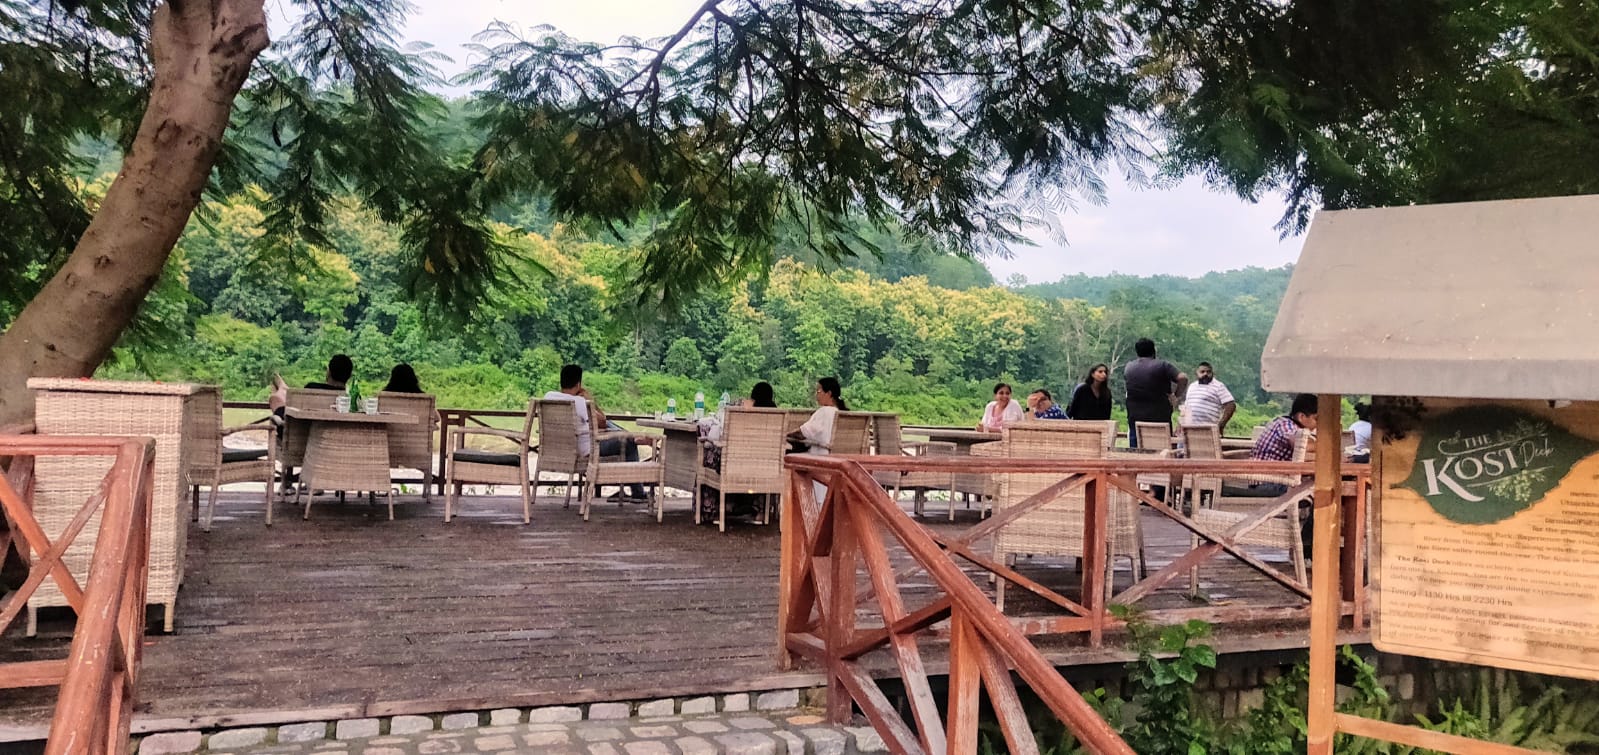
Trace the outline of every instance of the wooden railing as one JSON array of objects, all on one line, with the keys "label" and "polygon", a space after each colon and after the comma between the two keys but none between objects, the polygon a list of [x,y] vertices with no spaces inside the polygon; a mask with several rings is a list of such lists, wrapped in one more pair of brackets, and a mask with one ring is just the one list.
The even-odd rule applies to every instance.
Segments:
[{"label": "wooden railing", "polygon": [[[828,715],[835,722],[847,721],[856,705],[896,753],[975,752],[980,693],[985,689],[1011,753],[1038,752],[1009,670],[1013,670],[1091,752],[1132,752],[1027,638],[1034,634],[1081,633],[1098,645],[1104,632],[1124,623],[1110,613],[1105,595],[1106,536],[1111,489],[1117,489],[1200,537],[1198,546],[1108,600],[1131,606],[1206,559],[1226,554],[1282,586],[1293,604],[1285,607],[1232,606],[1148,611],[1149,621],[1242,621],[1309,617],[1309,586],[1261,561],[1239,542],[1247,533],[1298,505],[1310,485],[1298,486],[1222,532],[1205,528],[1176,508],[1139,490],[1139,474],[1272,475],[1313,473],[1312,463],[1217,460],[1044,460],[993,458],[792,455],[787,458],[791,481],[783,503],[778,652],[786,668],[797,653],[824,667],[828,680]],[[874,471],[1059,474],[1060,480],[953,538],[922,527],[889,498],[870,474]],[[1060,496],[1080,489],[1085,497],[1081,592],[1075,601],[975,550],[975,544]],[[1345,468],[1343,574],[1364,575],[1365,465]],[[956,559],[1045,599],[1065,614],[1044,619],[1006,616]],[[863,655],[888,648],[908,699],[913,721],[903,719],[861,664]],[[931,689],[919,640],[947,636],[949,687],[946,722]],[[1364,625],[1364,577],[1352,579],[1341,609],[1353,627]],[[919,571],[932,580],[934,594],[909,607],[900,580]],[[885,531],[914,563],[896,572],[884,537]],[[878,613],[880,626],[857,627],[858,609]],[[826,487],[824,500],[816,500],[817,482]],[[863,569],[867,588],[857,585]]]},{"label": "wooden railing", "polygon": [[[0,478],[0,507],[18,554],[29,567],[25,581],[0,604],[0,633],[10,626],[45,579],[53,579],[78,618],[67,658],[0,664],[0,688],[59,686],[56,711],[50,727],[45,753],[126,753],[130,747],[129,733],[143,644],[154,455],[152,439],[21,435],[0,435],[0,459],[9,459]],[[53,540],[38,523],[31,506],[33,460],[43,456],[112,456],[114,462],[98,488]],[[67,551],[97,511],[101,518],[86,583],[80,585],[63,560]]]}]

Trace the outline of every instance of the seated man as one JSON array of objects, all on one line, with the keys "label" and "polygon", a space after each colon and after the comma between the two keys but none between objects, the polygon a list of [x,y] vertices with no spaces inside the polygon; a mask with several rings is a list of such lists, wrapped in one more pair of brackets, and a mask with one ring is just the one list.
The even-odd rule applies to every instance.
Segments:
[{"label": "seated man", "polygon": [[304,388],[311,389],[336,390],[344,390],[353,372],[353,360],[348,356],[341,353],[331,357],[326,370],[325,380],[321,382],[313,381],[306,384]]},{"label": "seated man", "polygon": [[[562,366],[560,377],[560,390],[549,391],[542,397],[546,400],[560,400],[573,402],[577,418],[578,451],[581,456],[594,452],[589,414],[592,398],[582,384],[583,368],[575,363]],[[636,442],[632,438],[622,439],[612,439],[602,440],[597,451],[602,457],[622,454],[625,461],[636,462],[640,458]],[[620,426],[608,421],[597,405],[593,405],[594,420],[608,430],[624,430]],[[641,485],[634,483],[628,495],[634,500],[643,502],[647,497]]]},{"label": "seated man", "polygon": [[[1257,440],[1249,458],[1256,460],[1293,461],[1298,432],[1314,432],[1317,428],[1318,399],[1314,394],[1297,394],[1294,399],[1288,414],[1277,418],[1271,422]],[[1223,481],[1222,495],[1230,497],[1254,497],[1275,498],[1287,492],[1288,485],[1278,482],[1256,482],[1241,487]],[[1308,555],[1311,546],[1312,526],[1308,500],[1300,502],[1302,547]]]},{"label": "seated man", "polygon": [[1047,389],[1039,388],[1027,396],[1027,415],[1034,419],[1069,419],[1059,405],[1054,402],[1051,394]]}]

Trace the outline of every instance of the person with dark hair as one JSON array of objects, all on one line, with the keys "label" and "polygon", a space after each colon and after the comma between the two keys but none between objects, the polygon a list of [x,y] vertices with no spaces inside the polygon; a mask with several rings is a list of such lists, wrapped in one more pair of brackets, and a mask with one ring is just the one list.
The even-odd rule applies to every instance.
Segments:
[{"label": "person with dark hair", "polygon": [[[1123,376],[1127,387],[1126,403],[1129,428],[1135,428],[1138,422],[1151,422],[1164,424],[1170,427],[1172,410],[1186,391],[1189,378],[1169,362],[1156,357],[1155,343],[1149,338],[1140,338],[1135,344],[1136,359],[1126,365]],[[1137,447],[1137,432],[1129,432],[1131,447]]]},{"label": "person with dark hair", "polygon": [[760,408],[776,408],[773,388],[768,382],[762,381],[755,384],[752,389],[749,397],[742,402],[743,407]]},{"label": "person with dark hair", "polygon": [[818,408],[801,427],[789,434],[789,440],[804,445],[808,454],[827,455],[832,442],[835,419],[839,411],[848,411],[847,406],[841,395],[841,385],[836,377],[822,377],[817,382],[815,392]]},{"label": "person with dark hair", "polygon": [[394,366],[391,371],[391,375],[388,382],[381,390],[386,392],[409,393],[415,393],[419,394],[424,392],[420,387],[418,378],[412,366],[407,363],[401,363]]},{"label": "person with dark hair", "polygon": [[1053,400],[1051,393],[1046,388],[1038,388],[1027,396],[1027,414],[1034,419],[1068,419],[1066,413]]},{"label": "person with dark hair", "polygon": [[994,400],[986,405],[981,419],[977,426],[978,431],[995,433],[1002,432],[1005,427],[1023,419],[1024,415],[1022,407],[1011,399],[1013,389],[1006,383],[997,383],[994,389]]},{"label": "person with dark hair", "polygon": [[1279,417],[1269,423],[1254,445],[1250,458],[1256,460],[1292,461],[1298,432],[1305,431],[1314,432],[1317,428],[1318,399],[1316,395],[1304,393],[1295,396],[1288,414]]},{"label": "person with dark hair", "polygon": [[1184,423],[1216,425],[1223,434],[1236,410],[1235,399],[1223,382],[1217,379],[1210,363],[1201,361],[1196,368],[1196,382],[1189,386],[1183,405]]},{"label": "person with dark hair", "polygon": [[[584,369],[575,363],[562,366],[560,373],[560,389],[547,392],[542,398],[546,400],[570,401],[574,404],[577,422],[578,450],[580,456],[595,452],[603,456],[622,455],[625,461],[636,462],[640,459],[636,441],[631,438],[623,439],[612,438],[602,441],[597,449],[593,448],[591,422],[609,430],[625,430],[606,418],[582,383]],[[647,497],[642,485],[635,483],[630,486],[629,497],[636,501],[646,501]]]},{"label": "person with dark hair", "polygon": [[305,388],[310,389],[337,390],[344,390],[353,372],[353,360],[347,355],[340,353],[332,356],[327,365],[324,382],[313,381],[306,384]]},{"label": "person with dark hair", "polygon": [[1109,366],[1101,362],[1092,367],[1074,391],[1066,412],[1068,418],[1076,420],[1109,420],[1112,416],[1112,399],[1109,381]]}]

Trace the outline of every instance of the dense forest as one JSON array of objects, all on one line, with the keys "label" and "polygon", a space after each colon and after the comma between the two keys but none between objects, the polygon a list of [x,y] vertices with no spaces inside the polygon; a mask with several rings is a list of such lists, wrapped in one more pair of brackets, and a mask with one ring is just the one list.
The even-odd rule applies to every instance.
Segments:
[{"label": "dense forest", "polygon": [[[520,285],[481,303],[465,319],[422,308],[403,286],[400,233],[354,199],[336,203],[327,245],[283,252],[262,246],[265,193],[253,188],[206,203],[183,236],[156,291],[101,376],[218,382],[231,400],[262,399],[274,371],[296,385],[317,377],[331,353],[351,353],[363,385],[380,386],[392,364],[409,361],[445,407],[521,408],[529,395],[554,387],[559,365],[574,361],[590,368],[588,383],[602,405],[617,411],[659,412],[670,397],[685,405],[694,392],[743,394],[755,380],[771,380],[782,404],[807,405],[816,376],[840,375],[852,407],[903,412],[908,422],[973,424],[997,380],[1067,393],[1093,363],[1125,363],[1138,336],[1157,339],[1162,355],[1189,369],[1199,360],[1211,360],[1240,400],[1240,428],[1270,415],[1269,397],[1257,391],[1259,356],[1290,271],[1247,269],[1198,278],[1068,277],[1056,283],[1012,288],[999,287],[981,263],[905,243],[893,234],[865,231],[881,253],[829,268],[796,242],[779,249],[780,263],[764,274],[731,281],[672,313],[642,312],[624,292],[636,251],[622,237],[554,222],[535,200],[503,211],[496,233],[520,261]],[[85,192],[103,191],[108,176],[85,184]]]}]

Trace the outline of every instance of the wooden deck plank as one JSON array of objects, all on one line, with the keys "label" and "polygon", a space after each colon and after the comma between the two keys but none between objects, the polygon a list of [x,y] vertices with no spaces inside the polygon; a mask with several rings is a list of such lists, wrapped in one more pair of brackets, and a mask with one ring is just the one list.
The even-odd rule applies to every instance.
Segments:
[{"label": "wooden deck plank", "polygon": [[[248,495],[224,495],[211,533],[191,530],[186,582],[178,596],[177,632],[147,637],[136,730],[294,721],[519,705],[550,705],[815,685],[822,679],[814,668],[779,672],[772,641],[777,601],[778,528],[736,523],[724,536],[712,526],[694,527],[685,499],[670,500],[664,525],[641,506],[596,505],[591,523],[546,497],[533,507],[533,524],[523,527],[514,498],[467,497],[455,522],[443,524],[440,500],[428,506],[408,495],[390,523],[381,505],[318,503],[309,522],[286,514],[266,529],[260,505]],[[1201,573],[1214,599],[1295,605],[1295,597],[1247,567],[1218,560]],[[0,692],[0,742],[43,729],[49,717],[50,694],[36,689]],[[40,660],[63,656],[71,631],[66,616],[45,614],[39,638],[22,639],[19,625],[0,641],[0,659]],[[1219,648],[1276,649],[1304,646],[1303,626],[1220,628],[1215,643]],[[1156,515],[1146,519],[1150,569],[1159,568],[1187,548],[1187,534]],[[1039,645],[1060,665],[1111,663],[1126,658],[1120,648],[1089,649],[1074,641],[1046,640]],[[1017,569],[1071,596],[1077,576],[1069,560],[1023,558]],[[924,574],[900,581],[906,607],[913,611],[937,594]],[[1018,590],[1007,602],[1011,614],[1058,614],[1045,602]],[[1146,601],[1158,607],[1192,607],[1181,589],[1166,589]],[[928,525],[952,534],[977,522],[976,512],[961,511],[955,525],[933,516]],[[881,626],[881,617],[864,605],[856,612],[859,627]],[[942,649],[927,653],[930,673],[944,672]],[[896,569],[909,564],[904,552],[889,544]],[[890,673],[885,657],[867,667],[877,676]],[[1123,562],[1117,585],[1131,584]]]}]

